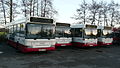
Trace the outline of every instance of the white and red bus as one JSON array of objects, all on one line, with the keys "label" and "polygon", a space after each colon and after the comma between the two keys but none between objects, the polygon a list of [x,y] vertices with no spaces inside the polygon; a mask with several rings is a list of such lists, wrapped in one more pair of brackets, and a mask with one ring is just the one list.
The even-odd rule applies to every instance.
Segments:
[{"label": "white and red bus", "polygon": [[99,26],[97,27],[98,31],[98,46],[100,46],[111,45],[113,41],[112,34],[112,27],[104,26]]},{"label": "white and red bus", "polygon": [[118,23],[117,25],[114,25],[113,29],[112,27],[113,34],[112,32],[113,38],[113,44],[115,44],[119,45],[120,43],[120,25]]},{"label": "white and red bus", "polygon": [[71,46],[71,43],[72,39],[70,30],[71,28],[70,29],[70,24],[66,23],[58,23],[57,21],[56,25],[55,36],[56,42],[55,46]]},{"label": "white and red bus", "polygon": [[119,27],[117,28],[115,27],[112,29],[113,33],[112,32],[113,40],[113,44],[115,44],[119,45],[120,43],[120,28]]},{"label": "white and red bus", "polygon": [[72,38],[72,44],[75,46],[82,47],[86,47],[97,46],[97,26],[95,25],[89,25],[85,24],[87,25],[83,24],[75,24],[71,26]]},{"label": "white and red bus", "polygon": [[6,28],[9,28],[9,34],[7,35],[8,43],[9,44],[23,52],[41,51],[55,50],[55,35],[54,37],[55,33],[55,24],[53,19],[38,17],[29,17],[31,18],[26,19],[28,18],[21,19],[17,21],[11,22],[11,23],[6,25]]}]

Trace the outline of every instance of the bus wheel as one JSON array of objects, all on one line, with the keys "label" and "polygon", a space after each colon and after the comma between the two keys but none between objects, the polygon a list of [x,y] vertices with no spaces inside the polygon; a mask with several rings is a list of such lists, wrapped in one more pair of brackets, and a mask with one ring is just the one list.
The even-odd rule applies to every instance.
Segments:
[{"label": "bus wheel", "polygon": [[20,50],[19,43],[17,41],[16,46],[17,52],[22,52]]}]

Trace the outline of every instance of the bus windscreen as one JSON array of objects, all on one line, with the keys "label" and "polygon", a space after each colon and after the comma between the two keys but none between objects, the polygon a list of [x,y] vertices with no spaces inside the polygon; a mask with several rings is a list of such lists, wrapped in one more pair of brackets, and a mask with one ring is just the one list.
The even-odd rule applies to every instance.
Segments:
[{"label": "bus windscreen", "polygon": [[27,34],[26,38],[33,39],[44,39],[51,38],[49,39],[54,38],[54,26],[52,25],[48,25],[34,24],[27,24],[27,30],[26,34]]}]

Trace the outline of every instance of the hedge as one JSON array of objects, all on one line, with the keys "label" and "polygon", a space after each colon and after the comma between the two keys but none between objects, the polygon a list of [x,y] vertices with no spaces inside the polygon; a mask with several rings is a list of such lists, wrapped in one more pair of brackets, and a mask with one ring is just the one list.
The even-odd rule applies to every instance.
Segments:
[{"label": "hedge", "polygon": [[1,42],[5,41],[5,38],[7,33],[5,32],[0,32],[0,40]]}]

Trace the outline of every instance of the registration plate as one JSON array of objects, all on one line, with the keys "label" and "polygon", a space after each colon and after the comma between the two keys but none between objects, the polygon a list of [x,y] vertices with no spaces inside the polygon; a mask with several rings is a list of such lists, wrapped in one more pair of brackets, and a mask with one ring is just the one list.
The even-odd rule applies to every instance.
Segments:
[{"label": "registration plate", "polygon": [[106,44],[109,45],[111,44]]},{"label": "registration plate", "polygon": [[46,51],[46,49],[39,49],[39,51]]},{"label": "registration plate", "polygon": [[92,46],[94,45],[90,45],[88,46]]},{"label": "registration plate", "polygon": [[67,46],[65,45],[60,45],[63,46]]}]

